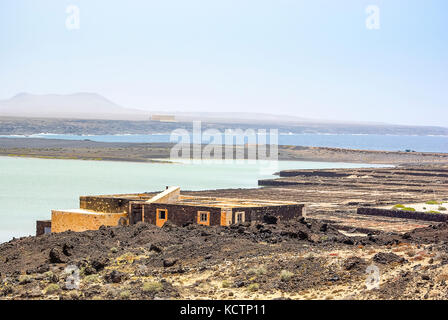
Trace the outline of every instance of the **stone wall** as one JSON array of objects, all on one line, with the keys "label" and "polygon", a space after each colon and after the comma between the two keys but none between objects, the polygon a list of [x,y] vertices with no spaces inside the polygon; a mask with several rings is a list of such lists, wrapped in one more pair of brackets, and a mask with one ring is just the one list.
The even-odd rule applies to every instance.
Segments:
[{"label": "stone wall", "polygon": [[128,205],[130,206],[129,213],[129,217],[128,215],[129,220],[129,224],[135,224],[143,220],[142,213],[143,215],[143,208],[144,204],[141,202],[137,202],[133,201]]},{"label": "stone wall", "polygon": [[315,170],[282,170],[284,171],[280,171],[279,176],[282,177],[297,177],[295,176],[309,177],[313,176],[314,177],[346,177],[350,175],[349,173],[342,173],[337,171]]},{"label": "stone wall", "polygon": [[[168,221],[180,225],[191,223],[197,223],[197,217],[198,211],[206,211],[210,212],[210,225],[221,225],[221,208],[202,206],[191,206],[176,204],[156,204],[158,203],[147,204],[131,203],[131,213],[129,219],[131,225],[143,220],[141,218],[141,206],[143,209],[144,222],[156,224],[156,209],[168,209]],[[268,214],[276,217],[281,221],[286,221],[293,218],[302,216],[304,205],[302,204],[298,204],[294,205],[273,206],[261,207],[231,208],[232,216],[231,223],[236,223],[236,213],[242,211],[245,213],[245,222],[256,221],[262,221],[264,215]]]},{"label": "stone wall", "polygon": [[52,213],[51,227],[51,231],[56,233],[71,230],[71,231],[80,232],[88,230],[97,230],[101,225],[108,226],[118,226],[120,218],[127,218],[127,213],[87,213],[79,212],[61,211],[53,210]]},{"label": "stone wall", "polygon": [[[294,205],[270,206],[265,207],[243,208],[233,208],[233,213],[240,211],[245,211],[245,221],[262,221],[264,215],[268,214],[277,217],[281,221],[286,221],[296,217],[302,217],[303,213],[304,204],[298,204]],[[235,214],[233,214],[233,223],[235,223]]]},{"label": "stone wall", "polygon": [[36,236],[42,235],[46,233],[48,233],[48,229],[51,233],[51,220],[39,220],[37,221],[36,222]]},{"label": "stone wall", "polygon": [[93,196],[80,196],[80,209],[90,210],[98,212],[109,213],[128,213],[130,199],[109,197]]},{"label": "stone wall", "polygon": [[426,221],[443,222],[448,221],[448,214],[430,213],[420,212],[414,211],[392,210],[389,209],[371,208],[362,207],[357,209],[357,213],[367,215],[382,216],[400,218],[422,220]]},{"label": "stone wall", "polygon": [[[150,204],[143,204],[144,217],[144,221],[152,224],[156,224],[156,209],[168,209],[168,221],[178,225],[182,225],[190,223],[194,224],[197,223],[197,217],[198,211],[206,211],[210,212],[210,225],[220,225],[221,213],[221,208],[217,208],[202,206],[190,206],[174,204],[159,204],[154,203]],[[131,219],[129,220],[135,221],[135,219]]]}]

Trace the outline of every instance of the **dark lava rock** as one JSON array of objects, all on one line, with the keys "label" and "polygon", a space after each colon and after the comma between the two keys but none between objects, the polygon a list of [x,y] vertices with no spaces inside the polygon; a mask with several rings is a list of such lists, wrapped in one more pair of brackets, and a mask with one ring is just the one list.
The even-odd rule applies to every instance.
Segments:
[{"label": "dark lava rock", "polygon": [[307,233],[300,230],[296,232],[290,231],[282,231],[281,230],[280,235],[284,237],[297,238],[301,240],[303,240],[308,239],[309,235]]},{"label": "dark lava rock", "polygon": [[234,284],[234,285],[236,288],[240,288],[245,286],[245,282],[241,281],[236,281]]},{"label": "dark lava rock", "polygon": [[158,253],[162,252],[162,249],[158,246],[154,244],[150,244],[149,249],[151,251],[157,252]]},{"label": "dark lava rock", "polygon": [[182,274],[186,272],[187,272],[187,270],[181,267],[180,267],[177,269],[171,270],[170,273],[173,274]]},{"label": "dark lava rock", "polygon": [[58,248],[52,248],[49,253],[49,259],[50,263],[65,263],[66,261],[62,256],[62,254]]},{"label": "dark lava rock", "polygon": [[391,253],[379,252],[381,253],[377,253],[373,258],[374,261],[381,264],[387,264],[395,262],[401,263],[405,261],[405,259],[393,253]]},{"label": "dark lava rock", "polygon": [[334,282],[341,280],[339,279],[341,278],[337,275],[331,275],[328,279],[329,281]]},{"label": "dark lava rock", "polygon": [[104,278],[108,283],[119,283],[126,278],[126,274],[115,270],[113,270],[113,271],[105,275]]},{"label": "dark lava rock", "polygon": [[422,280],[426,280],[426,281],[430,280],[430,277],[427,275],[422,275]]},{"label": "dark lava rock", "polygon": [[63,246],[63,251],[62,249],[63,254],[67,256],[71,256],[72,255],[72,251],[74,247],[73,245],[66,243]]},{"label": "dark lava rock", "polygon": [[174,230],[178,229],[178,226],[169,221],[167,221],[163,224],[162,229],[169,232]]},{"label": "dark lava rock", "polygon": [[50,266],[48,264],[44,264],[39,266],[34,270],[36,271],[32,273],[35,273],[42,274],[49,271],[50,270]]},{"label": "dark lava rock", "polygon": [[322,232],[326,232],[328,229],[328,224],[325,223],[320,226],[320,231]]},{"label": "dark lava rock", "polygon": [[348,271],[351,270],[362,268],[366,265],[366,261],[361,258],[357,257],[348,257],[343,263],[343,268]]},{"label": "dark lava rock", "polygon": [[100,270],[104,269],[104,267],[108,264],[108,260],[109,261],[107,257],[97,257],[93,259],[92,260],[90,265],[97,271],[101,271]]},{"label": "dark lava rock", "polygon": [[96,273],[97,271],[96,269],[91,266],[86,266],[84,269],[84,273],[87,275],[91,275]]},{"label": "dark lava rock", "polygon": [[163,262],[163,266],[166,267],[170,267],[176,264],[177,260],[175,259],[164,259]]},{"label": "dark lava rock", "polygon": [[263,222],[267,224],[277,224],[277,219],[278,221],[277,217],[270,215],[264,215],[263,218]]},{"label": "dark lava rock", "polygon": [[308,238],[308,234],[305,232],[299,230],[297,233],[297,237],[301,240],[309,239]]}]

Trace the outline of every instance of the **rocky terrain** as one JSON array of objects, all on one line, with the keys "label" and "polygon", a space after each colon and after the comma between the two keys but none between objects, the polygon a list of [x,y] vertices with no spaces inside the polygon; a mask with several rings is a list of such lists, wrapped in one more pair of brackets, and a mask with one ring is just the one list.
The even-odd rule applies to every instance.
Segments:
[{"label": "rocky terrain", "polygon": [[[311,299],[447,299],[448,285],[448,225],[441,224],[403,234],[382,233],[364,236],[345,236],[330,224],[301,218],[287,223],[278,223],[268,216],[266,222],[253,225],[245,224],[228,227],[206,227],[194,225],[179,227],[166,223],[162,229],[145,223],[122,227],[103,227],[99,230],[79,233],[69,232],[17,239],[0,245],[0,299],[235,299],[272,299],[276,298]],[[378,266],[379,288],[371,288],[366,270],[371,265]]]},{"label": "rocky terrain", "polygon": [[254,189],[209,190],[183,193],[208,196],[294,200],[307,204],[307,215],[288,222],[281,222],[269,216],[265,216],[262,223],[236,225],[229,227],[209,227],[194,225],[180,227],[167,223],[161,228],[145,223],[121,227],[101,227],[99,231],[69,232],[17,239],[0,245],[0,299],[260,299],[448,299],[448,224],[410,219],[356,215],[356,208],[361,206],[393,205],[398,203],[448,200],[448,166],[440,164],[399,166],[395,168],[319,170],[296,170],[280,172],[278,179],[259,182],[266,187]]}]

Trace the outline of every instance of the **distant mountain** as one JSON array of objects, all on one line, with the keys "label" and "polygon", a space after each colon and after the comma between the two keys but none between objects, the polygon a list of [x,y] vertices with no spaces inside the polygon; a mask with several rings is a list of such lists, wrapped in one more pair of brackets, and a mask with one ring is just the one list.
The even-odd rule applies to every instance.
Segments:
[{"label": "distant mountain", "polygon": [[111,119],[136,120],[138,119],[147,120],[150,113],[140,110],[128,109],[120,106],[100,95],[95,93],[78,93],[66,95],[49,94],[45,95],[37,95],[26,93],[21,93],[7,100],[0,100],[0,116],[56,118],[93,119]]},{"label": "distant mountain", "polygon": [[167,115],[174,116],[175,120],[181,122],[189,122],[195,120],[208,121],[220,123],[267,123],[290,122],[312,122],[312,120],[296,117],[278,115],[255,113],[208,112],[184,112],[148,111],[125,108],[96,93],[78,93],[66,95],[52,94],[42,95],[38,95],[26,93],[21,93],[7,100],[0,100],[0,116],[29,117],[54,118],[95,119],[118,120],[147,120],[152,116]]},{"label": "distant mountain", "polygon": [[[48,118],[94,120],[129,120],[146,121],[152,119],[151,128],[158,127],[157,122],[167,122],[162,119],[170,119],[171,124],[165,123],[162,127],[169,132],[180,126],[182,122],[187,124],[195,120],[199,120],[205,123],[215,124],[219,127],[231,127],[235,126],[269,128],[281,128],[282,132],[309,133],[326,133],[335,134],[339,133],[360,134],[436,135],[448,135],[448,128],[433,126],[415,126],[387,124],[383,123],[336,121],[309,119],[286,115],[240,112],[196,112],[176,111],[172,112],[160,111],[149,111],[126,108],[119,105],[96,93],[78,93],[66,95],[51,94],[43,95],[37,95],[26,93],[21,93],[7,100],[0,100],[0,117]],[[131,131],[131,123],[127,123],[118,133]],[[44,132],[59,132],[57,126]],[[150,130],[145,122],[143,130]],[[157,132],[162,132],[160,127]]]}]

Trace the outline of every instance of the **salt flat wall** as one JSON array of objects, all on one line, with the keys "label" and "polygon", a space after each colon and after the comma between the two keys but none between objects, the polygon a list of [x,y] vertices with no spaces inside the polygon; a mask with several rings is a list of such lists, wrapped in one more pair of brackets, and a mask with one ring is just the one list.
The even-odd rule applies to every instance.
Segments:
[{"label": "salt flat wall", "polygon": [[448,214],[434,213],[420,212],[414,211],[392,210],[389,209],[373,208],[362,207],[357,209],[357,213],[360,214],[378,216],[383,216],[399,218],[412,219],[428,221],[443,222],[448,221]]}]

